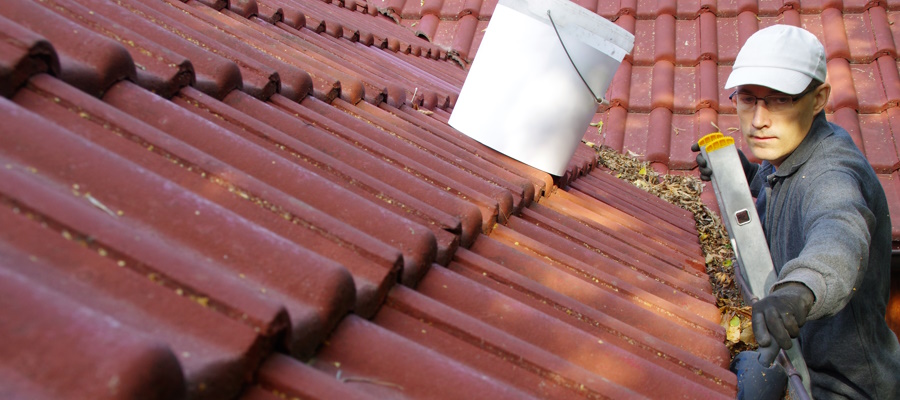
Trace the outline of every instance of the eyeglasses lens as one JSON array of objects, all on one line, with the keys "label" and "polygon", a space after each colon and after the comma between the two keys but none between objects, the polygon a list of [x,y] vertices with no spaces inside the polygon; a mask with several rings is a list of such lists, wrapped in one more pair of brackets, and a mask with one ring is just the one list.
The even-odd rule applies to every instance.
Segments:
[{"label": "eyeglasses lens", "polygon": [[732,97],[735,107],[740,111],[748,111],[754,109],[758,104],[759,100],[763,100],[767,109],[771,112],[778,112],[787,110],[792,106],[794,99],[788,95],[771,95],[760,98],[750,94],[742,93],[737,93]]}]

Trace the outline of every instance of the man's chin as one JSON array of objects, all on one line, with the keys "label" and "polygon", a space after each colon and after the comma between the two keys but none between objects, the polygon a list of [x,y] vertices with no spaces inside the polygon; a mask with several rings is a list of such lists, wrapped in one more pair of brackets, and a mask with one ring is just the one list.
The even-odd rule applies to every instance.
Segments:
[{"label": "man's chin", "polygon": [[750,153],[757,159],[764,161],[769,160],[770,155],[769,152],[768,152],[763,149],[755,148],[751,147],[750,149]]}]

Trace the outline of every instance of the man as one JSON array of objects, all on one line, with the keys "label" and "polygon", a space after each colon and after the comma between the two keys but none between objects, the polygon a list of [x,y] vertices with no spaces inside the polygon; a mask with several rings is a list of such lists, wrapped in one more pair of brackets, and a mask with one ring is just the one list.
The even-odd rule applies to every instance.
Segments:
[{"label": "man", "polygon": [[[768,295],[753,305],[752,318],[754,334],[761,347],[791,348],[791,337],[797,337],[809,371],[813,399],[859,398],[900,399],[900,344],[884,320],[889,293],[891,242],[891,222],[884,192],[873,170],[845,130],[827,121],[824,111],[831,89],[826,79],[826,64],[823,45],[809,32],[793,26],[775,25],[752,34],[740,51],[724,88],[736,90],[732,95],[746,144],[762,165],[750,163],[741,155],[751,192],[757,199],[757,206],[778,278]],[[748,398],[771,388],[742,377],[738,371],[740,394]],[[739,354],[734,363],[738,370],[758,361],[753,351]],[[697,155],[702,179],[709,180],[710,172],[702,155]]]}]

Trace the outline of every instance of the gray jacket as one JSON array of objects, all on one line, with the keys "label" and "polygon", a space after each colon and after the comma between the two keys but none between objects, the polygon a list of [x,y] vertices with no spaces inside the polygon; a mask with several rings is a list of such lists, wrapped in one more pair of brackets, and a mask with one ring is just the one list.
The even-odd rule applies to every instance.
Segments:
[{"label": "gray jacket", "polygon": [[804,358],[809,366],[814,399],[845,398],[900,399],[900,344],[885,322],[886,305],[889,297],[891,245],[891,223],[885,194],[872,168],[844,129],[828,122],[823,111],[816,116],[807,137],[776,171],[767,161],[747,172],[778,276],[775,287],[784,282],[801,282],[811,289],[816,299],[807,322],[801,329],[799,340]]}]

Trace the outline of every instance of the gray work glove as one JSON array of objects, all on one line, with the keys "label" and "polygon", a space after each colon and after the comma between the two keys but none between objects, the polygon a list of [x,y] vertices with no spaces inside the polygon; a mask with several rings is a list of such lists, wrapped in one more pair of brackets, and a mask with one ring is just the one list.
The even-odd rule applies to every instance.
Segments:
[{"label": "gray work glove", "polygon": [[791,339],[798,337],[800,328],[804,325],[815,300],[814,293],[802,283],[790,282],[780,286],[770,294],[755,303],[752,307],[752,327],[757,342],[760,346],[760,353],[764,355],[759,361],[765,366],[769,366],[774,359],[778,349],[790,349],[792,345]]},{"label": "gray work glove", "polygon": [[[698,165],[698,170],[700,173],[700,179],[703,181],[711,181],[712,169],[708,166],[708,162],[700,151],[700,147],[698,143],[692,143],[691,150],[698,153],[696,157],[696,161]],[[737,151],[744,171],[746,175],[751,165],[751,163],[739,148]]]}]

